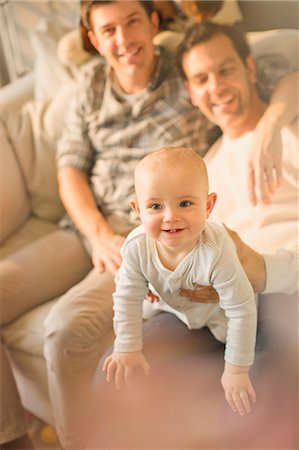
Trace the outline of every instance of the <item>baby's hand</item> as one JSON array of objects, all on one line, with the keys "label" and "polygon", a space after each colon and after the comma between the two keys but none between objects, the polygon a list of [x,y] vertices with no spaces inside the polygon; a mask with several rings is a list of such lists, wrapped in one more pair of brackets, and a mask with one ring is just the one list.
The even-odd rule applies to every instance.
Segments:
[{"label": "baby's hand", "polygon": [[149,374],[150,367],[147,361],[141,351],[137,351],[135,352],[114,352],[108,357],[106,359],[103,365],[103,369],[107,374],[106,379],[109,383],[114,381],[117,389],[120,389],[126,386],[128,387],[132,384],[133,374],[133,369],[136,367],[140,367],[143,371],[145,375]]},{"label": "baby's hand", "polygon": [[233,373],[225,369],[222,376],[221,381],[223,387],[225,392],[225,397],[228,403],[234,412],[238,412],[242,416],[247,414],[251,412],[251,403],[256,403],[256,395],[250,380],[249,377],[248,372]]}]

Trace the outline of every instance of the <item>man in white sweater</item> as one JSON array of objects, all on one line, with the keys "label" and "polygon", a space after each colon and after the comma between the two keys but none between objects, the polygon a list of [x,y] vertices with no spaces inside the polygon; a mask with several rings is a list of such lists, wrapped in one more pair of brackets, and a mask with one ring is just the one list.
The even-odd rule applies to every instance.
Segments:
[{"label": "man in white sweater", "polygon": [[[284,448],[294,446],[298,435],[298,411],[296,399],[298,368],[298,151],[298,112],[282,124],[279,118],[281,104],[279,100],[269,114],[281,142],[281,152],[270,148],[268,154],[261,153],[257,164],[252,163],[250,146],[255,142],[260,119],[268,105],[258,95],[256,84],[256,66],[245,39],[235,28],[206,23],[189,30],[180,49],[180,57],[187,86],[194,104],[211,120],[220,127],[223,135],[208,153],[205,158],[208,169],[211,189],[218,193],[218,201],[210,217],[214,220],[222,222],[239,233],[244,242],[257,251],[256,261],[262,253],[265,265],[264,280],[258,291],[264,294],[260,299],[257,350],[257,391],[264,392],[263,406],[246,425],[237,422],[224,413],[216,437],[228,447],[240,447],[252,438],[251,447]],[[199,290],[194,293],[183,293],[199,301],[203,293]],[[298,106],[297,92],[293,94]]]},{"label": "man in white sweater", "polygon": [[[298,119],[290,118],[290,123],[281,128],[282,154],[278,154],[274,148],[272,154],[259,156],[266,161],[262,170],[255,170],[250,156],[259,120],[268,106],[259,96],[256,87],[256,66],[245,39],[235,28],[210,23],[196,26],[189,30],[180,50],[180,57],[188,88],[193,102],[207,117],[221,128],[223,135],[208,153],[205,158],[208,167],[211,189],[217,193],[219,199],[213,211],[211,218],[216,221],[224,222],[229,228],[236,230],[247,244],[264,255],[267,277],[263,291],[267,293],[276,292],[294,293],[298,288],[298,131],[296,127]],[[271,113],[275,123],[280,106],[278,101]],[[252,186],[260,187],[256,190],[265,194],[259,198]]]}]

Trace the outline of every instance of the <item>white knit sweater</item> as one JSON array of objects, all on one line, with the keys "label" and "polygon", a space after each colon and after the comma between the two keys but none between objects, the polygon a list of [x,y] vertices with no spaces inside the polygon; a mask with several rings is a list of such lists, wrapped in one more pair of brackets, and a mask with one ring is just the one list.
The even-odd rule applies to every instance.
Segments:
[{"label": "white knit sweater", "polygon": [[[114,295],[114,325],[116,336],[114,350],[121,352],[136,351],[142,349],[142,305],[149,288],[162,299],[153,305],[157,308],[174,313],[191,329],[207,326],[217,339],[226,343],[225,360],[232,364],[241,365],[249,365],[253,364],[256,330],[256,307],[254,293],[236,254],[235,246],[221,225],[207,223],[205,228],[196,246],[179,264],[173,272],[164,267],[159,258],[155,242],[152,238],[148,237],[141,226],[131,232],[124,245],[122,251],[123,261],[116,278],[116,291]],[[180,288],[194,289],[193,283],[208,285],[212,284],[219,294],[221,304],[205,304],[195,303],[179,295]]]}]

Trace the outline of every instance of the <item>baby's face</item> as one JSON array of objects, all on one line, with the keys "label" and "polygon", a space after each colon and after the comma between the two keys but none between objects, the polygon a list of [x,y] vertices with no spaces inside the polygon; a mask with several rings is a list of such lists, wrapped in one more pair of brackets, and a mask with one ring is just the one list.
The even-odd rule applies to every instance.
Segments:
[{"label": "baby's face", "polygon": [[186,246],[196,242],[204,228],[206,220],[212,208],[210,196],[207,195],[207,181],[205,177],[201,178],[197,170],[190,167],[164,167],[159,167],[154,171],[146,168],[139,174],[136,183],[136,190],[138,201],[138,205],[137,209],[146,232],[149,235],[162,244],[168,247],[177,247],[181,250]]}]

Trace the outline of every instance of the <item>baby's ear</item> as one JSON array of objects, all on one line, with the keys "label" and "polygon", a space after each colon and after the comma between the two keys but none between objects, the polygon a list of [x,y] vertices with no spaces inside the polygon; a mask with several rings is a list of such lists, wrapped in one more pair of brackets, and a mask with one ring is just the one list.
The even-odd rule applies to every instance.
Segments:
[{"label": "baby's ear", "polygon": [[207,211],[207,218],[208,218],[214,207],[215,203],[217,199],[217,194],[213,192],[208,195],[207,204],[206,213]]},{"label": "baby's ear", "polygon": [[139,206],[137,200],[133,199],[131,200],[130,201],[130,205],[131,207],[138,216],[140,216],[140,211]]}]

